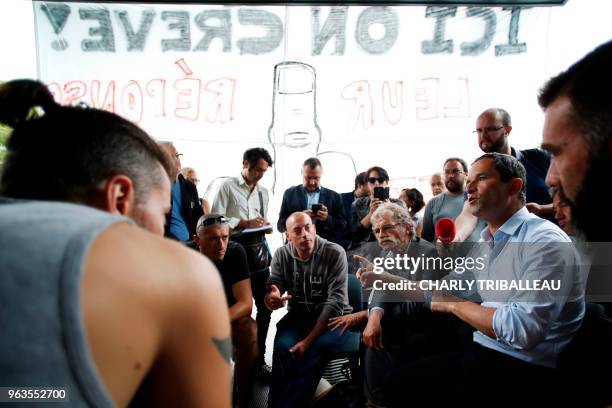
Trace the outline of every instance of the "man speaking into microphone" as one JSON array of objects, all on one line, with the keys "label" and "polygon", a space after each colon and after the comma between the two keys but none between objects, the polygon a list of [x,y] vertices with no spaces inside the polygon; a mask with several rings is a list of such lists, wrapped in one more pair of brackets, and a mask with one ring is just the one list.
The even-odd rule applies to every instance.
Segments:
[{"label": "man speaking into microphone", "polygon": [[[418,292],[409,294],[411,298],[419,298],[429,304],[431,311],[453,316],[474,328],[473,341],[458,352],[443,352],[415,360],[386,375],[384,391],[386,406],[405,406],[407,399],[416,406],[431,402],[432,396],[441,405],[462,403],[474,406],[488,406],[500,401],[499,385],[520,383],[520,393],[509,391],[503,393],[503,404],[524,405],[526,401],[551,404],[553,395],[546,392],[556,385],[557,373],[554,369],[560,352],[567,346],[580,326],[584,313],[584,280],[579,272],[576,252],[568,236],[554,224],[529,213],[525,207],[525,169],[514,157],[489,152],[477,159],[471,166],[467,183],[468,200],[470,211],[487,222],[488,226],[482,231],[480,244],[471,251],[469,257],[484,256],[487,260],[486,268],[481,271],[452,272],[444,280],[475,278],[479,280],[499,281],[510,276],[517,281],[560,280],[561,286],[559,291],[510,290],[484,290],[476,284],[473,291],[461,293]],[[406,383],[416,392],[404,393]],[[388,274],[379,274],[378,277],[390,278]],[[441,384],[440,378],[450,379]],[[473,390],[473,394],[466,394],[466,390]],[[373,278],[362,276],[362,281]]]}]

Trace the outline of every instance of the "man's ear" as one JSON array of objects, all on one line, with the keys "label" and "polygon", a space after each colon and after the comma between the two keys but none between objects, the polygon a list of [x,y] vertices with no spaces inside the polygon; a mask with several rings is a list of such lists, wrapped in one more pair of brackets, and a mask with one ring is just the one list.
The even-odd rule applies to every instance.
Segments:
[{"label": "man's ear", "polygon": [[104,187],[104,202],[105,210],[113,214],[122,215],[129,215],[133,209],[135,201],[135,194],[133,184],[130,178],[124,175],[117,175],[106,180]]},{"label": "man's ear", "polygon": [[509,181],[508,186],[509,184],[509,196],[513,196],[519,194],[523,186],[523,180],[520,178],[514,178]]},{"label": "man's ear", "polygon": [[512,128],[512,126],[511,125],[507,125],[506,127],[505,125],[505,132],[508,137],[511,132]]},{"label": "man's ear", "polygon": [[196,244],[199,249],[200,247],[200,239],[198,235],[196,234],[193,235],[193,240]]}]

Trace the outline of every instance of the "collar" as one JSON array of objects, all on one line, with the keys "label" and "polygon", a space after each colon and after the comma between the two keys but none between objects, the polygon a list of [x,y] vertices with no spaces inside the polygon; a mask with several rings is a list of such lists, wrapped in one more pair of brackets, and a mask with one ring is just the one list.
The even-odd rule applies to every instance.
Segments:
[{"label": "collar", "polygon": [[321,192],[321,188],[320,186],[316,189],[313,191],[311,191],[307,190],[302,184],[302,187],[306,194],[312,194],[319,193]]},{"label": "collar", "polygon": [[[242,174],[243,173],[240,173],[237,179],[238,179],[238,185],[240,186],[244,186],[250,189],[250,188],[247,183]],[[256,190],[258,187],[258,182],[253,189],[254,190]]]},{"label": "collar", "polygon": [[516,149],[512,147],[511,148],[511,156],[515,157],[516,159],[520,161],[522,157],[521,151]]},{"label": "collar", "polygon": [[483,241],[488,242],[495,242],[499,241],[503,238],[512,236],[519,228],[529,217],[529,212],[525,205],[518,210],[496,231],[494,235],[491,235],[488,228],[484,228],[481,233],[481,237]]}]

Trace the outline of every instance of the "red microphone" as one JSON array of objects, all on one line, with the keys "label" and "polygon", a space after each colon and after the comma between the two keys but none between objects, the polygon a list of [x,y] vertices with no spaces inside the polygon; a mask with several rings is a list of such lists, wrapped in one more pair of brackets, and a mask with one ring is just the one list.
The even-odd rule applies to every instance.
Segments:
[{"label": "red microphone", "polygon": [[436,235],[441,242],[446,245],[450,244],[454,240],[456,233],[456,227],[454,221],[450,218],[442,218],[437,221],[435,228]]}]

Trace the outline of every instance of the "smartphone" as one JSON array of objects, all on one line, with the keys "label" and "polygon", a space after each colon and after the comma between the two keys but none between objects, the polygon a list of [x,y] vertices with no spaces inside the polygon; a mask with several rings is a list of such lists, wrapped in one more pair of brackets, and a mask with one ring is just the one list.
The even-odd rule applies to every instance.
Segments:
[{"label": "smartphone", "polygon": [[382,201],[389,199],[389,187],[376,186],[375,188],[374,186],[374,198],[377,198]]},{"label": "smartphone", "polygon": [[312,212],[316,214],[321,208],[321,204],[312,204],[311,209]]}]

